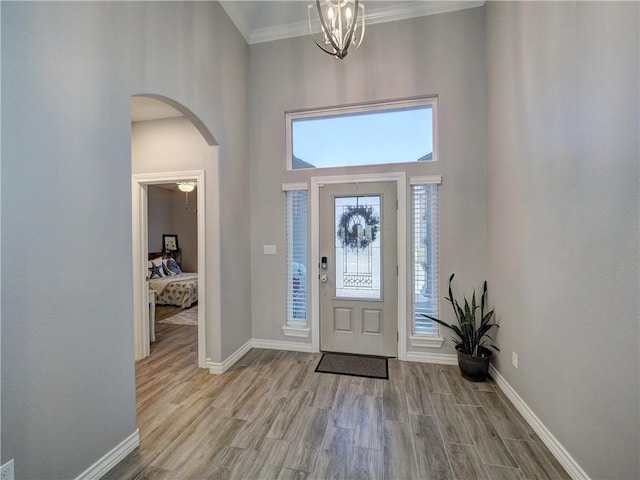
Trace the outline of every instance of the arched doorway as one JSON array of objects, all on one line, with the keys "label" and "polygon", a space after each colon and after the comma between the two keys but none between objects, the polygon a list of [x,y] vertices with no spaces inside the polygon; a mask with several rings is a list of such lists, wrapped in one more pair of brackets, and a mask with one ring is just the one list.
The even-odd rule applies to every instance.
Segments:
[{"label": "arched doorway", "polygon": [[[214,137],[199,119],[187,108],[170,99],[156,95],[140,95],[132,97],[132,211],[134,306],[134,333],[135,359],[139,360],[149,355],[150,348],[149,301],[147,282],[148,241],[147,234],[147,186],[180,181],[192,181],[197,184],[198,304],[198,367],[206,367],[219,346],[213,339],[220,339],[220,275],[218,189],[218,148]],[[184,134],[193,140],[198,148],[191,148],[189,143],[184,141]],[[170,140],[172,128],[176,129],[176,140]],[[169,142],[170,148],[157,143]],[[157,134],[149,134],[156,129],[162,130]],[[147,156],[155,161],[148,161]]]}]

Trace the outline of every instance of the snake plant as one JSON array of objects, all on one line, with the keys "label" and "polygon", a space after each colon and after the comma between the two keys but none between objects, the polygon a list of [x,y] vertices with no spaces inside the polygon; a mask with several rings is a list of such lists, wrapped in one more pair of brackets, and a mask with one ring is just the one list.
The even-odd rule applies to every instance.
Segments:
[{"label": "snake plant", "polygon": [[[429,315],[424,314],[422,315],[437,323],[452,330],[459,338],[451,338],[456,345],[456,349],[460,352],[475,357],[487,356],[483,353],[487,346],[499,351],[499,348],[492,344],[493,339],[488,333],[492,327],[500,327],[495,323],[490,323],[494,313],[493,309],[485,313],[487,292],[487,281],[484,282],[480,305],[476,304],[476,294],[474,288],[471,304],[463,295],[464,306],[461,306],[459,302],[453,297],[452,290],[452,281],[455,274],[451,274],[449,281],[449,297],[445,297],[452,305],[457,320],[457,324],[449,324]],[[481,315],[477,321],[476,314],[479,309]]]}]

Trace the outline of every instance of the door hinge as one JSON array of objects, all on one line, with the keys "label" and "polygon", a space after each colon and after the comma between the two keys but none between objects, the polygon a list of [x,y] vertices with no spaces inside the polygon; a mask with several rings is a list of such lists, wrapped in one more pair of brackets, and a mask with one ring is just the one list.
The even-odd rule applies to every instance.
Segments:
[{"label": "door hinge", "polygon": [[397,197],[396,202],[396,210],[400,209],[399,208],[399,201]]},{"label": "door hinge", "polygon": [[399,276],[399,265],[397,265],[396,268],[396,275]]}]

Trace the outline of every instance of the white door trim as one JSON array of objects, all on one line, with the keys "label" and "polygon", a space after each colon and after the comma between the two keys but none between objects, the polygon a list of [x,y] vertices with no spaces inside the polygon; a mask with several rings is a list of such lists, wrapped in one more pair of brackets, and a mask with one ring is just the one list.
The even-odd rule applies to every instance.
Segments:
[{"label": "white door trim", "polygon": [[310,181],[311,247],[311,257],[310,264],[312,268],[310,296],[311,314],[312,347],[314,352],[320,352],[320,339],[319,260],[320,251],[319,246],[320,219],[319,214],[319,190],[321,185],[326,184],[384,182],[395,181],[397,185],[398,206],[397,215],[397,244],[398,286],[398,359],[406,360],[407,342],[406,336],[407,302],[407,247],[406,176],[405,172],[386,173],[344,175],[317,177],[312,177]]},{"label": "white door trim", "polygon": [[[148,270],[147,264],[148,258],[148,232],[147,185],[158,184],[179,181],[196,180],[198,189],[197,204],[198,271],[198,366],[205,368],[207,347],[206,342],[207,294],[206,275],[206,223],[206,186],[204,170],[167,172],[132,175],[133,261],[134,310],[134,333],[135,359],[139,360],[146,357],[150,354],[149,310],[147,302],[147,286],[146,277]],[[210,315],[215,315],[218,309],[211,309]]]}]

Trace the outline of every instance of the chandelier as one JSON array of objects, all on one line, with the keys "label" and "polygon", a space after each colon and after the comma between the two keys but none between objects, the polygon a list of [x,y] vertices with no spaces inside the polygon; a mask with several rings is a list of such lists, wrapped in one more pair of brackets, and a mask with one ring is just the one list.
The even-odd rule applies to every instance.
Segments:
[{"label": "chandelier", "polygon": [[[317,0],[308,5],[309,28],[313,38],[318,47],[325,52],[339,59],[343,59],[347,55],[349,47],[353,44],[357,50],[363,41],[365,30],[364,5],[358,0]],[[315,9],[320,25],[320,29],[317,28],[317,21],[312,23],[312,13]],[[316,28],[312,26],[315,22]]]}]

